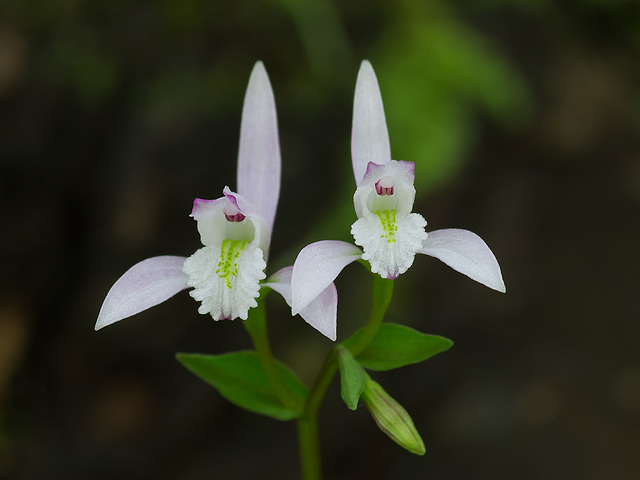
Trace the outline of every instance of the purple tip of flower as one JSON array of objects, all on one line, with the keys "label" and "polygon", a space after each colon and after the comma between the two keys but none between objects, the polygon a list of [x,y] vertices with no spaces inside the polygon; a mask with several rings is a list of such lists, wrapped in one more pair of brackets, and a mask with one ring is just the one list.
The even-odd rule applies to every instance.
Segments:
[{"label": "purple tip of flower", "polygon": [[[372,162],[368,163],[363,177],[363,181],[368,182],[381,182],[381,186],[387,186],[390,184],[395,187],[395,181],[399,179],[407,183],[413,184],[415,179],[415,162],[407,161],[397,160],[399,161],[392,161],[383,165]],[[386,176],[389,179],[383,181]]]},{"label": "purple tip of flower", "polygon": [[388,175],[383,177],[375,183],[376,193],[381,196],[392,195],[394,194],[394,180]]},{"label": "purple tip of flower", "polygon": [[195,216],[201,211],[213,202],[216,200],[209,200],[205,199],[195,198],[193,204],[192,210],[190,216],[193,217]]},{"label": "purple tip of flower", "polygon": [[223,188],[223,193],[225,197],[228,201],[229,203],[228,205],[232,208],[236,209],[238,212],[242,212],[242,208],[240,206],[237,198],[237,194],[230,190],[229,186],[225,186],[224,190]]},{"label": "purple tip of flower", "polygon": [[196,219],[209,214],[213,212],[218,211],[228,201],[223,197],[216,199],[204,199],[198,198],[194,199],[192,211],[190,216]]}]

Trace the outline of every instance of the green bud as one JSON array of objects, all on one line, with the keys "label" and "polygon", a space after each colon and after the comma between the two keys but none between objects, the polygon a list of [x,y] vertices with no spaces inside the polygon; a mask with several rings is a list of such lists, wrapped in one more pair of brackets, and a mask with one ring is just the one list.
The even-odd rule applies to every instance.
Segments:
[{"label": "green bud", "polygon": [[411,418],[405,409],[389,395],[378,383],[374,381],[367,375],[363,392],[361,398],[370,412],[378,426],[383,432],[399,445],[412,453],[419,455],[424,455],[426,451],[424,443],[419,435]]}]

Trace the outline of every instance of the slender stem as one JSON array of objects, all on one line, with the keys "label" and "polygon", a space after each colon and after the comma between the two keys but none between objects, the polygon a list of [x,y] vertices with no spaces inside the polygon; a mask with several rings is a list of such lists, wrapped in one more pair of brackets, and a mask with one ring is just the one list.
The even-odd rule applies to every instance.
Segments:
[{"label": "slender stem", "polygon": [[298,418],[298,429],[300,453],[302,468],[303,480],[321,480],[322,476],[321,470],[319,438],[317,425],[318,411],[323,398],[338,368],[336,360],[336,355],[335,348],[332,348],[320,370],[306,400],[303,415]]},{"label": "slender stem", "polygon": [[303,480],[321,480],[322,476],[321,469],[319,439],[317,421],[317,415],[309,416],[305,414],[297,419],[297,424],[299,443],[300,458],[302,471],[302,476]]},{"label": "slender stem", "polygon": [[[327,356],[306,399],[303,415],[298,420],[298,429],[302,467],[303,480],[321,480],[320,448],[319,444],[317,422],[318,411],[327,390],[338,369],[336,349],[334,347]],[[374,338],[383,320],[384,315],[391,300],[393,289],[393,280],[382,279],[378,274],[373,274],[372,310],[367,325],[360,331],[359,336],[349,347],[355,357],[364,350]]]},{"label": "slender stem", "polygon": [[243,323],[245,327],[252,339],[257,355],[273,389],[278,397],[284,405],[293,410],[299,410],[300,406],[299,401],[293,397],[285,385],[278,371],[277,365],[273,355],[267,335],[266,322],[266,314],[263,295],[258,300],[258,306],[250,310],[248,318]]},{"label": "slender stem", "polygon": [[372,307],[369,320],[364,328],[359,333],[359,335],[349,348],[354,357],[361,353],[369,344],[373,339],[378,331],[382,322],[387,309],[391,301],[393,290],[393,280],[385,279],[376,274],[372,274],[373,278],[372,285]]}]

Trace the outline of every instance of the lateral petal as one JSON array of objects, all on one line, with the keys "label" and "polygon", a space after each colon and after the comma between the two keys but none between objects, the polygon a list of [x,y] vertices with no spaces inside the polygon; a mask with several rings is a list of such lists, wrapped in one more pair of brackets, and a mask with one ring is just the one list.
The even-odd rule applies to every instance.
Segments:
[{"label": "lateral petal", "polygon": [[506,289],[497,260],[492,252],[486,244],[479,236],[472,232],[460,229],[443,229],[430,232],[419,253],[425,254],[439,259],[455,270],[484,285],[499,292],[505,293]]},{"label": "lateral petal", "polygon": [[163,302],[182,290],[188,288],[186,282],[187,278],[181,269],[186,257],[172,256],[158,256],[141,261],[132,267],[119,278],[111,288],[104,301],[99,313],[95,328],[97,330],[150,308]]},{"label": "lateral petal", "polygon": [[292,315],[299,313],[306,307],[331,284],[345,266],[362,257],[362,250],[350,243],[339,241],[328,240],[313,243],[303,248],[294,262],[292,274]]},{"label": "lateral petal", "polygon": [[[333,282],[329,286],[322,291],[312,302],[299,313],[302,318],[310,325],[324,335],[335,342],[337,335],[337,291]],[[262,284],[263,287],[269,287],[281,295],[290,307],[292,298],[291,279],[293,267],[289,266],[280,270],[268,278],[266,283]]]}]

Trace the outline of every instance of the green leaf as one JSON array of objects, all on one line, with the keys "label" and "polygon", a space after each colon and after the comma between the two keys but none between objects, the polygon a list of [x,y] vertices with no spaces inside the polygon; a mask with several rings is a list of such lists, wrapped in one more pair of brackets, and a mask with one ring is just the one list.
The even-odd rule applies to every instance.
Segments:
[{"label": "green leaf", "polygon": [[303,402],[307,394],[307,389],[292,371],[281,362],[277,362],[278,372],[284,385],[294,398],[300,399],[297,408],[285,405],[271,385],[256,353],[252,351],[242,351],[217,356],[190,354],[176,354],[177,358],[186,368],[206,382],[216,388],[223,397],[241,408],[279,420],[293,420],[301,414]]},{"label": "green leaf", "polygon": [[341,395],[348,408],[354,411],[357,407],[359,399],[363,391],[365,383],[366,373],[347,348],[341,345],[337,345],[336,350],[337,354],[341,380]]},{"label": "green leaf", "polygon": [[424,455],[426,451],[424,443],[419,434],[408,412],[394,399],[376,382],[366,375],[365,387],[362,396],[363,401],[380,429],[390,438],[399,445],[412,453],[419,455]]},{"label": "green leaf", "polygon": [[[424,334],[406,326],[390,323],[383,323],[372,341],[357,357],[357,361],[364,367],[371,370],[380,371],[389,370],[420,362],[448,349],[453,345],[452,340],[439,336]],[[359,330],[343,343],[347,348],[356,341],[363,330]]]}]

